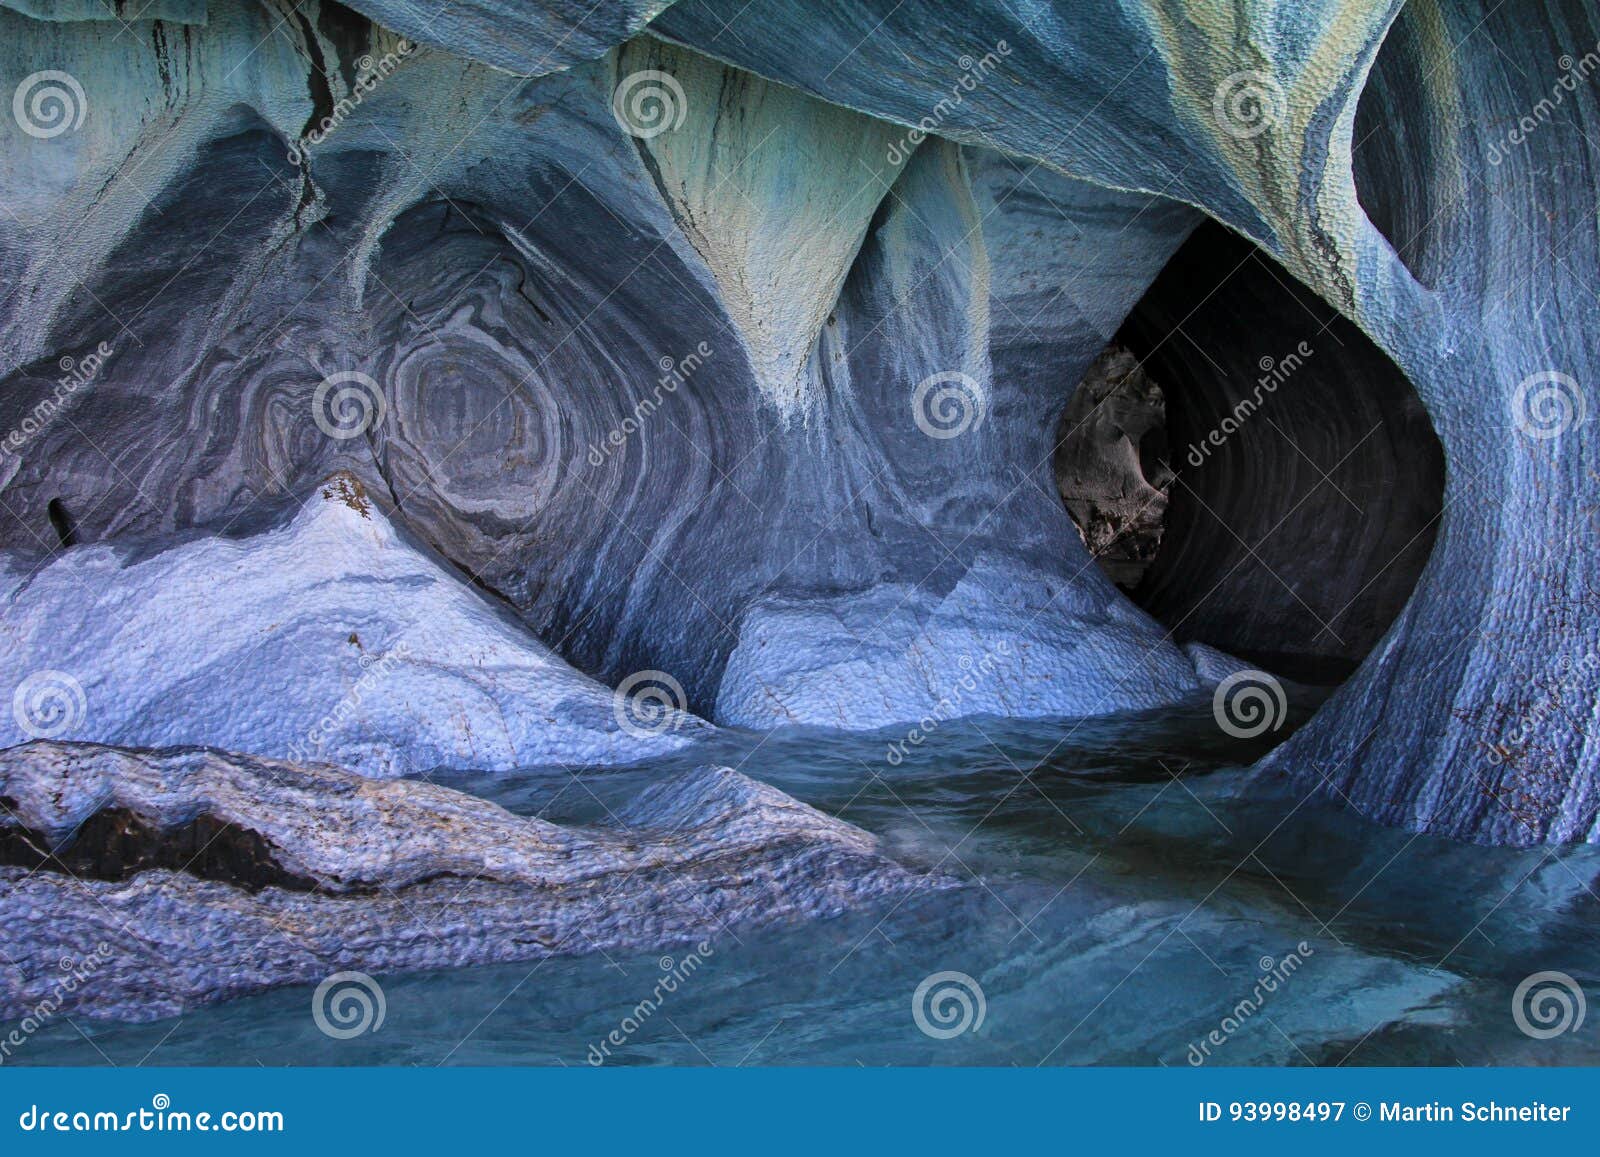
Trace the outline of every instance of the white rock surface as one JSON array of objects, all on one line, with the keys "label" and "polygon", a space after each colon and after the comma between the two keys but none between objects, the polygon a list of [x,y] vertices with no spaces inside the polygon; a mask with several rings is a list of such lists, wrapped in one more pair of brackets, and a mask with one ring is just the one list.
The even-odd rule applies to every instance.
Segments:
[{"label": "white rock surface", "polygon": [[794,722],[858,730],[973,714],[1080,717],[1167,706],[1210,687],[1189,655],[1165,638],[1155,623],[1104,585],[1077,586],[1004,560],[984,558],[943,598],[907,584],[890,584],[828,601],[767,598],[754,604],[742,622],[739,645],[729,659],[714,717],[722,724],[764,728]]},{"label": "white rock surface", "polygon": [[243,539],[193,539],[150,554],[102,544],[67,549],[34,574],[20,555],[0,560],[0,685],[14,709],[0,712],[0,747],[36,738],[86,740],[135,746],[209,745],[273,757],[328,761],[381,777],[445,766],[495,770],[558,762],[571,765],[628,762],[676,749],[709,727],[683,712],[661,717],[658,732],[621,728],[612,690],[574,670],[467,582],[399,534],[350,476],[336,475],[286,525]]},{"label": "white rock surface", "polygon": [[639,141],[676,220],[713,275],[748,350],[760,389],[787,419],[818,403],[804,371],[877,207],[895,181],[910,150],[904,131],[657,40],[638,38],[623,48],[618,65],[622,94],[653,95],[682,117],[682,125],[661,132],[653,122]]}]

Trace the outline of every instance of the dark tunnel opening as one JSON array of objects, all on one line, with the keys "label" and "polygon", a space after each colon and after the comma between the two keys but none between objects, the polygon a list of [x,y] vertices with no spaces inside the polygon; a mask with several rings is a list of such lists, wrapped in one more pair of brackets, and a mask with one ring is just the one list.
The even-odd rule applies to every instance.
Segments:
[{"label": "dark tunnel opening", "polygon": [[1091,369],[1066,411],[1056,465],[1064,500],[1101,567],[1181,642],[1200,641],[1302,682],[1340,683],[1375,644],[1404,606],[1431,551],[1443,494],[1444,453],[1423,406],[1402,372],[1365,335],[1246,240],[1208,221],[1176,253]]}]

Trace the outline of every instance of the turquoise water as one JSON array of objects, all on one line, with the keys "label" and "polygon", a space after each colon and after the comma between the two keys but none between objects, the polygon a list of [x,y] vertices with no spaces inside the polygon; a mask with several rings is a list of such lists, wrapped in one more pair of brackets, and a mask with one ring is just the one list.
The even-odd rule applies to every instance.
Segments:
[{"label": "turquoise water", "polygon": [[[54,1023],[28,1041],[11,1064],[588,1064],[610,1033],[608,1064],[1467,1064],[1600,1064],[1600,1012],[1549,1040],[1525,1035],[1513,1015],[1513,990],[1530,973],[1564,971],[1590,993],[1600,991],[1600,849],[1487,849],[1391,831],[1239,770],[1270,746],[1221,736],[1205,703],[1186,711],[1084,722],[975,719],[946,723],[897,767],[886,762],[887,743],[905,734],[729,733],[672,761],[624,770],[441,778],[517,811],[565,822],[593,821],[653,778],[694,762],[724,762],[879,835],[891,856],[920,869],[952,877],[957,885],[825,922],[716,935],[690,975],[638,1024],[628,1018],[689,949],[380,977],[387,1008],[381,1029],[351,1040],[329,1039],[312,1022],[310,987],[284,989],[151,1024]],[[982,992],[982,1024],[972,990],[968,1030],[944,1039],[924,1033],[913,1014],[913,995],[927,976],[961,972]],[[938,1005],[959,1023],[960,1004]]]}]

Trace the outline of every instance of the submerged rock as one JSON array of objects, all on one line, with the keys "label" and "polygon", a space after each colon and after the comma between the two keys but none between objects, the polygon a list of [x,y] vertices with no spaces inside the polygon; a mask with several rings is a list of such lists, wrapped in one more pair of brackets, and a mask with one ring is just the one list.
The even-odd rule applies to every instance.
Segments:
[{"label": "submerged rock", "polygon": [[[715,940],[734,926],[828,916],[918,887],[943,886],[900,868],[880,854],[874,837],[725,767],[704,767],[650,788],[601,827],[565,827],[511,813],[478,798],[416,780],[372,780],[331,766],[303,765],[201,749],[143,752],[91,745],[37,742],[0,753],[0,928],[12,966],[0,972],[0,1020],[19,1017],[58,988],[60,960],[98,962],[70,997],[70,1008],[91,1015],[141,1021],[273,986],[317,982],[339,971],[387,972],[535,959],[556,955]],[[192,847],[197,829],[209,833],[203,849]]]}]

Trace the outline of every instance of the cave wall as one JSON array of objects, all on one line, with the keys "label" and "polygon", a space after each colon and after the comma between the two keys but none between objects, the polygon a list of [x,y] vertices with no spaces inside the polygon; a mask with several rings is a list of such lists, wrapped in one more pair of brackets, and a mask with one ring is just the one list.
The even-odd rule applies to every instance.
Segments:
[{"label": "cave wall", "polygon": [[[905,58],[948,61],[1002,36],[1016,45],[1006,83],[980,86],[939,118],[942,135],[984,141],[1118,187],[1158,190],[1196,205],[1257,243],[1366,332],[1412,381],[1444,448],[1447,474],[1436,546],[1409,605],[1349,684],[1265,766],[1381,820],[1474,839],[1510,842],[1596,838],[1600,802],[1595,725],[1600,686],[1593,607],[1595,423],[1560,420],[1584,405],[1599,320],[1582,274],[1595,266],[1594,170],[1586,139],[1598,111],[1593,84],[1561,81],[1596,45],[1594,5],[1557,0],[1515,8],[1479,3],[1344,4],[1312,9],[1264,1],[1236,11],[1184,4],[1144,8],[1107,1],[1052,10],[1038,34],[1004,4],[869,3],[820,14],[777,0],[741,14],[732,0],[673,7],[653,26],[690,45],[883,117],[914,126],[944,95],[938,70],[906,69]],[[1387,33],[1399,19],[1394,55],[1370,80],[1405,132],[1402,148],[1355,143],[1356,108]],[[1389,199],[1384,224],[1429,222],[1424,284],[1396,253],[1414,250],[1410,237],[1393,244],[1365,214],[1356,189],[1356,152],[1368,203]],[[787,52],[802,23],[816,52]],[[1254,104],[1229,98],[1253,89]]]},{"label": "cave wall", "polygon": [[[309,410],[317,382],[368,367],[370,358],[425,351],[429,325],[466,357],[509,361],[492,390],[522,377],[496,327],[534,327],[543,283],[603,294],[583,267],[636,257],[660,287],[626,309],[598,301],[584,320],[608,337],[581,362],[582,389],[541,385],[514,407],[530,453],[605,424],[611,339],[648,318],[663,334],[731,342],[698,378],[719,421],[761,445],[750,463],[660,454],[636,479],[626,529],[596,550],[596,531],[569,522],[496,583],[550,642],[604,677],[637,663],[671,664],[712,710],[722,682],[718,654],[756,635],[741,620],[768,595],[780,596],[788,566],[729,581],[781,542],[798,561],[790,594],[839,622],[845,644],[754,665],[752,689],[782,684],[804,718],[827,718],[827,688],[853,661],[852,646],[893,667],[931,623],[935,650],[952,660],[972,644],[941,623],[938,610],[966,582],[996,637],[1044,636],[1073,692],[1047,706],[1116,700],[1115,688],[1137,682],[1176,696],[1189,687],[1162,630],[1120,608],[1056,505],[1054,515],[1020,516],[1021,506],[1049,500],[1048,418],[1032,386],[1047,348],[1052,382],[1076,380],[1201,211],[1264,247],[1292,275],[1361,328],[1414,385],[1445,451],[1445,488],[1434,551],[1402,613],[1353,677],[1264,768],[1416,829],[1500,842],[1595,838],[1594,422],[1562,420],[1591,406],[1588,383],[1599,322],[1587,281],[1598,257],[1589,140],[1597,109],[1594,87],[1561,62],[1581,62],[1597,43],[1595,7],[1580,0],[1511,7],[1476,1],[1220,7],[1106,0],[1016,10],[999,0],[810,6],[789,0],[698,0],[661,11],[649,32],[887,125],[1008,156],[1016,190],[1036,189],[1067,208],[1048,224],[986,183],[983,156],[925,141],[861,229],[859,216],[826,219],[827,269],[769,252],[736,261],[715,237],[685,226],[696,206],[715,204],[709,169],[653,162],[612,113],[619,55],[611,50],[651,14],[630,4],[604,5],[602,56],[531,81],[566,6],[540,5],[520,61],[495,60],[481,24],[442,25],[314,149],[286,149],[351,95],[361,59],[400,53],[399,37],[333,5],[210,4],[204,24],[44,22],[0,11],[0,51],[9,77],[49,60],[82,79],[93,113],[80,130],[47,139],[6,128],[0,189],[14,219],[0,227],[0,396],[26,409],[51,365],[107,341],[120,351],[70,416],[99,447],[73,446],[60,422],[3,465],[4,541],[17,552],[50,552],[56,500],[89,539],[261,526],[269,498],[301,494],[331,467],[355,470],[376,494],[427,459],[415,424],[343,441],[313,432]],[[416,525],[447,555],[524,498],[522,486],[553,495],[574,467],[567,455],[491,493],[480,476],[516,458],[449,476]],[[990,417],[975,437],[920,440],[901,422],[875,444],[852,425],[886,398],[902,407],[931,373],[966,373]],[[400,272],[431,227],[449,252],[476,226],[489,240],[467,244],[493,281],[462,313],[407,316],[415,290]],[[789,299],[780,341],[731,306],[730,278],[777,277],[747,300]],[[879,623],[909,595],[905,630],[865,640],[850,611],[830,599],[887,599]],[[807,405],[773,404],[769,357],[792,361],[819,315],[823,327],[792,395]],[[426,383],[406,382],[387,400],[450,416],[483,413],[481,400],[426,401]],[[916,288],[918,307],[865,325],[851,315],[896,285]],[[756,218],[790,209],[779,182],[739,183]],[[835,326],[862,334],[842,358],[815,295],[842,284]],[[629,377],[649,389],[671,341],[619,343],[649,352]],[[1128,645],[1066,659],[1117,617]],[[393,350],[396,310],[422,335],[414,351]],[[844,161],[860,133],[817,151],[817,166]],[[608,597],[562,569],[600,574],[623,586]],[[259,196],[222,175],[256,162]],[[728,140],[703,107],[685,125]],[[195,181],[197,208],[180,213],[176,192]],[[969,89],[974,57],[995,62]]]},{"label": "cave wall", "polygon": [[[533,80],[400,38],[331,3],[284,21],[274,4],[217,6],[206,25],[135,24],[141,40],[96,22],[46,26],[47,45],[86,77],[91,110],[120,99],[118,116],[89,137],[20,140],[10,155],[49,169],[62,187],[35,229],[6,234],[13,267],[0,421],[23,424],[66,357],[110,344],[92,383],[5,464],[1,542],[37,566],[60,547],[50,511],[66,511],[79,543],[126,542],[147,553],[197,531],[247,540],[283,523],[332,471],[348,471],[374,502],[581,671],[615,685],[642,671],[667,673],[688,706],[721,722],[760,726],[801,720],[863,727],[923,715],[979,656],[1013,648],[984,700],[994,711],[1079,715],[1166,703],[1200,690],[1196,664],[1090,566],[1048,481],[1055,366],[1085,366],[1199,217],[1191,208],[1015,164],[990,149],[905,140],[899,128],[653,40]],[[664,126],[633,123],[626,78],[641,71],[671,79]],[[130,702],[144,691],[108,663],[81,675],[90,694]],[[8,663],[23,672],[46,662],[48,630],[14,632]],[[39,183],[21,162],[8,175],[19,190]],[[20,44],[33,24],[4,12]],[[336,643],[355,629],[343,620],[326,624]]]}]

